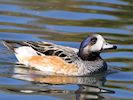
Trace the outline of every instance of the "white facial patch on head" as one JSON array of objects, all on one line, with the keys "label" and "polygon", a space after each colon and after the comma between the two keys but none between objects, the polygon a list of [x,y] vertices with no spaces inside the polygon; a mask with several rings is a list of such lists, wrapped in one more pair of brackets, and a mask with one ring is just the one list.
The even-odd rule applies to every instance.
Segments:
[{"label": "white facial patch on head", "polygon": [[90,46],[91,45],[88,45],[89,51],[95,51],[93,52],[98,51],[100,51],[105,41],[103,37],[101,35],[97,34],[95,35],[94,35],[97,39],[97,40],[95,44]]}]

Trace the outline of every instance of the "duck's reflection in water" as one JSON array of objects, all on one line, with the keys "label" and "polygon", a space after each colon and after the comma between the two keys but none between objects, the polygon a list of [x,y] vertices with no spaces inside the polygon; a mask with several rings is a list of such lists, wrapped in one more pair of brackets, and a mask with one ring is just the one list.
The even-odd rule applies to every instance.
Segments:
[{"label": "duck's reflection in water", "polygon": [[44,95],[44,94],[53,96],[56,95],[56,96],[60,95],[62,97],[68,95],[73,98],[70,99],[82,100],[87,99],[96,99],[105,98],[99,94],[104,93],[114,93],[114,91],[109,90],[101,88],[99,87],[102,86],[103,86],[106,80],[105,79],[106,75],[104,74],[100,74],[93,76],[80,77],[56,76],[50,76],[42,74],[44,72],[33,70],[34,69],[29,69],[22,67],[18,66],[20,67],[14,67],[14,74],[10,77],[17,79],[28,81],[32,82],[31,83],[31,84],[20,85],[12,86],[9,85],[1,86],[1,90],[5,90],[4,91],[27,94],[39,94]]}]

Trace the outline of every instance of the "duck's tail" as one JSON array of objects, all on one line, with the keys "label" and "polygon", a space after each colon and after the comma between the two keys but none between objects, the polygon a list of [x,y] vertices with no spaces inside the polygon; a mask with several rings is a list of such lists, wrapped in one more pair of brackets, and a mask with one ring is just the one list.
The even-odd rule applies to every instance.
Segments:
[{"label": "duck's tail", "polygon": [[27,44],[25,43],[27,42],[18,41],[4,40],[3,39],[3,44],[11,51],[13,52],[20,63],[25,64],[26,64],[26,59],[28,59],[33,56],[38,55],[36,51],[31,47]]},{"label": "duck's tail", "polygon": [[14,53],[15,53],[15,49],[16,49],[23,46],[29,46],[25,43],[27,42],[18,41],[10,40],[2,40],[3,43],[5,47],[6,47],[11,51]]}]

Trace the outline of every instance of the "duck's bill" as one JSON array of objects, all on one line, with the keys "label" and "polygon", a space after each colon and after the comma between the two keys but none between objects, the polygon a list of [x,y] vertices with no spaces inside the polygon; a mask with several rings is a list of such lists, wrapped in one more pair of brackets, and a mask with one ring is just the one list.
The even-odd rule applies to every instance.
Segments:
[{"label": "duck's bill", "polygon": [[107,43],[104,43],[103,48],[102,46],[102,50],[111,49],[117,49],[117,46]]}]

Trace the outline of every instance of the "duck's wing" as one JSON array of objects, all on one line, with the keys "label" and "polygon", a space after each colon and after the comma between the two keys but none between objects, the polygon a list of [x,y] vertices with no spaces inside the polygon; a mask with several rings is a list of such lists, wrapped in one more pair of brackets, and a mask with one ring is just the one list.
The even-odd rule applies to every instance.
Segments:
[{"label": "duck's wing", "polygon": [[29,46],[33,48],[33,49],[37,51],[38,54],[43,55],[60,56],[58,57],[60,57],[64,60],[69,63],[71,63],[76,59],[79,57],[77,55],[78,49],[64,46],[57,45],[52,43],[46,42],[39,42],[27,41],[29,42],[24,42]]},{"label": "duck's wing", "polygon": [[77,58],[78,60],[77,51],[78,53],[78,49],[64,46],[57,45],[52,43],[47,42],[43,42],[39,41],[38,42],[28,41],[15,41],[7,40],[3,40],[5,46],[12,51],[14,51],[14,49],[22,46],[28,46],[33,48],[37,53],[37,54],[42,56],[45,55],[54,56],[58,56],[60,57],[67,62],[70,63],[74,62]]}]

